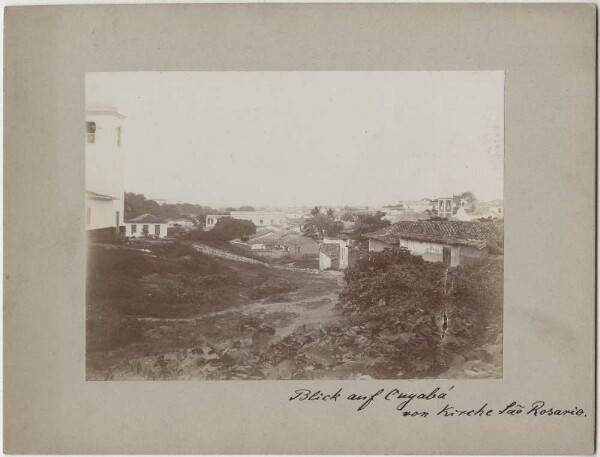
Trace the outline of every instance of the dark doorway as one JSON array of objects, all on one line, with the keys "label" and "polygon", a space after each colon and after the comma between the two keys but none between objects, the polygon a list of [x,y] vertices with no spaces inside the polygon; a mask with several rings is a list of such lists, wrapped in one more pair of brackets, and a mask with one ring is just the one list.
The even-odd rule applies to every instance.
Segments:
[{"label": "dark doorway", "polygon": [[451,248],[449,247],[443,247],[443,263],[446,268],[449,268],[451,265]]}]

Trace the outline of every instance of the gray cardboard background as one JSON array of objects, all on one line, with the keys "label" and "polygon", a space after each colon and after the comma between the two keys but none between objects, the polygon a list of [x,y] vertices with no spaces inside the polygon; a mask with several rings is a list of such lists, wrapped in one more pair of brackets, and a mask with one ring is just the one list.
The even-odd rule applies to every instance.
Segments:
[{"label": "gray cardboard background", "polygon": [[[595,122],[596,8],[591,4],[512,5],[312,5],[199,5],[11,7],[5,11],[5,299],[4,303],[5,451],[21,453],[499,453],[589,453],[593,451],[595,350]],[[85,339],[84,148],[81,130],[84,119],[84,73],[122,70],[505,70],[505,296],[504,379],[500,380],[429,381],[95,382],[85,382]],[[381,402],[357,414],[352,404],[289,403],[287,399],[296,388],[343,389],[367,393],[380,388],[423,389],[455,385],[453,399],[465,406],[541,399],[562,408],[581,406],[588,417],[507,417],[411,420],[399,417],[392,406]]]}]

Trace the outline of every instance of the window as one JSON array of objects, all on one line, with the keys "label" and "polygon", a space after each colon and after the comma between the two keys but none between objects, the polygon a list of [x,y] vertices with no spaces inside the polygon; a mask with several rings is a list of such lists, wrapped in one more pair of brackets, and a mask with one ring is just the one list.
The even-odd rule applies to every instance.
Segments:
[{"label": "window", "polygon": [[258,223],[263,224],[263,219],[260,219],[260,222]]},{"label": "window", "polygon": [[160,235],[160,227],[161,229],[160,225],[155,225],[155,235],[158,235],[156,236]]},{"label": "window", "polygon": [[132,224],[131,227],[131,233],[134,234],[137,232],[137,226],[136,224]]},{"label": "window", "polygon": [[86,122],[86,142],[89,143],[95,143],[96,122]]},{"label": "window", "polygon": [[144,236],[147,236],[149,233],[149,225],[145,224],[144,223],[142,232]]},{"label": "window", "polygon": [[89,225],[91,224],[91,209],[92,208],[88,207],[86,209],[86,224]]}]

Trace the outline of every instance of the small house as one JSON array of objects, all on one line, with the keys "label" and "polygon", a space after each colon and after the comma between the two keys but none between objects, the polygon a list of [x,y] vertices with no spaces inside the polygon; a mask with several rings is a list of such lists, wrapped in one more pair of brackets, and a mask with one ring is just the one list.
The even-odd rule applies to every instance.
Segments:
[{"label": "small house", "polygon": [[491,254],[503,254],[503,241],[504,231],[502,222],[446,221],[402,221],[375,232],[364,235],[369,241],[369,251],[381,251],[387,248],[406,248],[414,255],[420,256],[425,260],[435,262],[449,261],[449,266],[458,266],[474,259],[485,257]]},{"label": "small house", "polygon": [[319,270],[342,270],[347,268],[349,263],[349,255],[348,241],[339,239],[324,239],[322,244],[320,245],[319,254]]},{"label": "small house", "polygon": [[265,230],[265,233],[257,234],[265,229],[259,229],[256,236],[251,237],[245,242],[234,240],[233,243],[244,246],[256,255],[269,258],[298,258],[308,256],[317,256],[319,252],[319,244],[311,238],[293,231],[279,231]]},{"label": "small house", "polygon": [[205,223],[205,230],[210,230],[215,227],[219,219],[224,217],[228,217],[228,215],[224,214],[210,214],[206,216]]},{"label": "small house", "polygon": [[139,238],[143,237],[158,238],[164,238],[167,236],[168,222],[157,217],[151,214],[145,214],[125,221],[125,235],[128,237]]}]

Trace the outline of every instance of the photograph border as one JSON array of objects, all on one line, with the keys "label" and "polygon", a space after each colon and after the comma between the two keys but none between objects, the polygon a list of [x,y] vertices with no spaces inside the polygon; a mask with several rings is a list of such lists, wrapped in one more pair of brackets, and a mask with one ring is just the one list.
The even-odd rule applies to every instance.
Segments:
[{"label": "photograph border", "polygon": [[[595,399],[595,281],[596,125],[596,7],[591,4],[359,4],[293,5],[159,5],[12,7],[5,9],[5,207],[4,378],[5,451],[12,453],[349,453],[586,454],[594,451]],[[498,380],[182,382],[106,383],[85,382],[85,295],[84,172],[81,128],[84,120],[84,74],[89,71],[182,70],[324,70],[484,69],[505,71],[505,221],[504,379]],[[543,400],[563,407],[580,406],[588,412],[585,418],[494,418],[470,421],[409,421],[396,415],[393,406],[383,402],[361,412],[347,403],[327,404],[289,403],[293,390],[309,385],[314,389],[371,391],[377,387],[424,390],[455,385],[454,399],[475,403]]]}]

